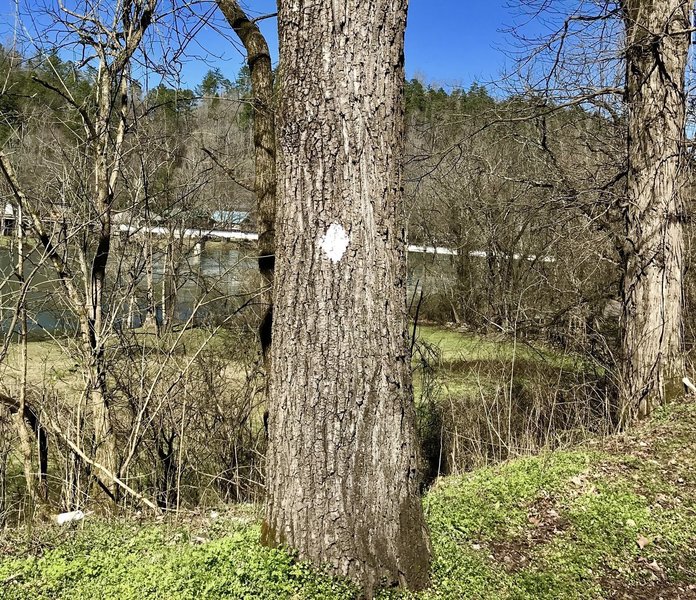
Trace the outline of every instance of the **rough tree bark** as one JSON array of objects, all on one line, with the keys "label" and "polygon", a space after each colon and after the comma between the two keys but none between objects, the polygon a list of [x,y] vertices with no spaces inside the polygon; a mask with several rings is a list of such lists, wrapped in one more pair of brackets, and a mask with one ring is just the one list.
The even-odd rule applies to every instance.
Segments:
[{"label": "rough tree bark", "polygon": [[265,544],[284,544],[297,550],[301,558],[330,565],[336,573],[356,581],[368,597],[377,585],[400,585],[418,589],[427,585],[430,552],[420,498],[414,409],[407,334],[405,233],[402,224],[401,160],[403,147],[403,43],[407,0],[353,0],[307,4],[302,1],[279,1],[280,67],[280,107],[278,113],[279,191],[276,221],[276,254],[266,514],[262,535]]},{"label": "rough tree bark", "polygon": [[683,373],[682,338],[682,286],[684,249],[683,232],[685,213],[681,197],[685,118],[684,80],[690,41],[690,18],[694,0],[624,0],[623,5],[626,34],[626,94],[628,138],[628,170],[625,215],[626,239],[623,251],[623,315],[624,319],[621,417],[624,423],[635,416],[644,417],[657,405],[663,402],[675,378]]}]

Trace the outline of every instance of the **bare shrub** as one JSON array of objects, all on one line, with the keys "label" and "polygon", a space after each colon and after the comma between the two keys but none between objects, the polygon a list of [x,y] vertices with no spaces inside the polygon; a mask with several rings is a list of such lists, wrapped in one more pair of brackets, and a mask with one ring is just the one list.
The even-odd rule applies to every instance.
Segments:
[{"label": "bare shrub", "polygon": [[540,355],[538,359],[522,357],[500,358],[444,361],[436,348],[420,342],[415,352],[418,377],[421,387],[418,402],[418,415],[426,484],[439,475],[461,473],[483,465],[580,441],[590,435],[604,434],[613,430],[617,411],[611,399],[608,373],[594,367],[592,362],[577,355],[557,353]]}]

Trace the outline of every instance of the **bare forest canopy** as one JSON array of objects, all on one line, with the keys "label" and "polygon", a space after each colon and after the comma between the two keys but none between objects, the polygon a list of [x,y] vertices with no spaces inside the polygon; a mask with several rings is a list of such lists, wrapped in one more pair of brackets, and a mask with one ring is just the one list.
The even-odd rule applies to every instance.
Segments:
[{"label": "bare forest canopy", "polygon": [[[410,255],[409,298],[412,315],[436,323],[452,323],[467,333],[511,335],[583,355],[603,379],[616,372],[620,346],[621,250],[623,232],[621,202],[625,188],[625,115],[621,107],[587,101],[566,105],[536,96],[494,97],[481,85],[447,91],[412,80],[405,82],[406,144],[403,175],[409,243],[450,253]],[[246,230],[254,230],[252,102],[250,76],[246,66],[233,80],[213,68],[193,90],[168,88],[163,84],[147,91],[135,80],[129,86],[126,152],[113,199],[114,226],[127,225],[133,234],[118,247],[110,287],[102,306],[108,323],[119,325],[103,348],[112,361],[122,354],[123,335],[139,347],[142,341],[128,332],[128,325],[150,324],[163,332],[193,325],[231,328],[235,336],[253,332],[258,312],[253,280],[253,252],[247,249],[231,257],[210,245],[204,252],[209,275],[201,275],[196,239],[155,237],[145,243],[138,231],[158,226],[173,232],[192,226],[204,232],[215,228],[214,214],[249,214]],[[61,254],[75,268],[75,278],[90,279],[83,267],[95,257],[90,237],[100,218],[92,199],[94,175],[90,170],[90,140],[84,136],[84,112],[96,119],[96,70],[81,68],[55,54],[30,59],[4,48],[0,52],[2,135],[4,152],[11,155],[18,176],[41,218],[62,228],[65,236]],[[39,289],[38,298],[30,296],[28,316],[33,337],[49,326],[48,337],[77,330],[80,308],[45,294],[60,287],[48,270],[49,256],[36,250],[25,267]],[[16,249],[7,228],[3,292],[9,300],[19,291],[13,273]],[[8,326],[19,327],[8,309],[1,320],[6,335]],[[234,485],[234,496],[250,494],[245,485],[242,478]],[[172,482],[163,481],[162,502],[168,502]],[[147,375],[150,387],[165,381],[159,373]],[[686,320],[686,344],[691,345],[693,325]],[[177,432],[163,434],[174,449]],[[4,187],[4,202],[11,203],[10,189]],[[686,286],[687,306],[691,303],[692,286]],[[246,307],[230,321],[230,313]],[[600,391],[608,384],[598,380]]]},{"label": "bare forest canopy", "polygon": [[[407,137],[404,180],[407,204],[409,244],[456,250],[457,257],[412,256],[412,280],[426,285],[422,316],[439,321],[453,321],[478,331],[524,332],[561,341],[568,322],[590,322],[582,331],[593,336],[592,318],[600,318],[620,295],[616,245],[621,229],[617,200],[622,193],[623,149],[620,142],[624,119],[589,104],[562,108],[533,98],[494,99],[482,85],[449,92],[412,80],[405,83]],[[162,84],[148,91],[133,82],[129,97],[131,161],[120,174],[122,182],[112,204],[121,221],[215,228],[214,213],[254,212],[250,85],[248,68],[244,68],[232,82],[217,69],[210,70],[194,90],[169,88]],[[56,54],[29,59],[3,48],[0,69],[4,89],[0,99],[0,135],[31,190],[42,197],[41,211],[65,201],[68,183],[41,162],[72,161],[61,148],[73,146],[83,133],[81,111],[94,112],[95,72],[59,58]],[[83,219],[90,209],[87,204],[74,218]]]}]

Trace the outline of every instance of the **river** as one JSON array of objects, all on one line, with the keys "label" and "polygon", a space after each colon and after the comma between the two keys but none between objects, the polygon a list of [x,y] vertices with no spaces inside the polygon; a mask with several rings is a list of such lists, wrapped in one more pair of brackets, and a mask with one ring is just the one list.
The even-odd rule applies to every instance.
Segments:
[{"label": "river", "polygon": [[[158,318],[162,319],[162,306],[169,302],[174,322],[184,322],[189,319],[198,322],[222,320],[242,304],[251,299],[259,284],[253,248],[243,249],[236,243],[207,243],[200,253],[189,247],[181,248],[174,262],[161,248],[154,251],[152,285]],[[66,304],[53,268],[49,266],[42,252],[34,250],[27,255],[24,272],[26,278],[31,278],[27,299],[30,334],[35,339],[50,335],[74,332],[76,325],[75,313]],[[112,251],[104,309],[107,316],[118,327],[139,327],[146,316],[148,281],[143,256],[132,257],[117,244]],[[6,333],[14,313],[20,285],[13,271],[17,253],[9,246],[9,238],[2,238],[3,243],[0,247],[0,328]],[[427,272],[432,270],[436,260],[432,255],[410,253],[409,294],[413,295],[417,285],[428,279]]]}]

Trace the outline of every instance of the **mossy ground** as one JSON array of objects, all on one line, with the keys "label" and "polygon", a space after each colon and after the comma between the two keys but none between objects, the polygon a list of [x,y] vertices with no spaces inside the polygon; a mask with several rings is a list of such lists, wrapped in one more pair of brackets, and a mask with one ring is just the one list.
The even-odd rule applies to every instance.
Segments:
[{"label": "mossy ground", "polygon": [[[682,398],[627,434],[589,442],[579,447],[516,460],[437,482],[424,499],[434,552],[431,589],[415,596],[420,599],[655,599],[696,599],[696,435],[696,402]],[[259,546],[259,518],[253,507],[228,508],[217,520],[207,514],[187,518],[184,523],[128,520],[102,521],[91,516],[75,527],[37,526],[29,536],[25,530],[7,531],[0,536],[0,599],[86,599],[285,598],[348,599],[356,596],[352,587],[294,560],[287,553]],[[382,598],[414,597],[401,593],[383,592]]]}]

